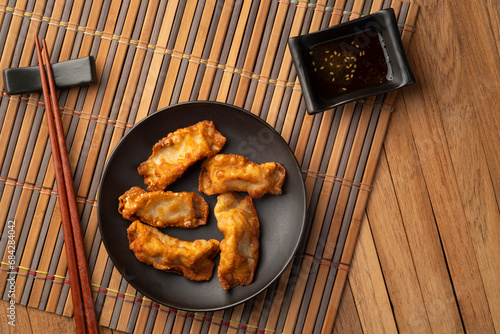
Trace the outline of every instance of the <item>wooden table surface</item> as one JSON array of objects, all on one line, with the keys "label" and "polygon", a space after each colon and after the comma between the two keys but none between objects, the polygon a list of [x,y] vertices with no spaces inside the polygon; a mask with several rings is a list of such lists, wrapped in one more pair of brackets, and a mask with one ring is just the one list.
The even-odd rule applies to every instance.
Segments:
[{"label": "wooden table surface", "polygon": [[[408,58],[417,80],[416,84],[403,89],[397,100],[380,159],[373,190],[367,208],[352,267],[335,324],[335,332],[344,333],[431,333],[500,333],[500,43],[500,2],[489,0],[462,1],[450,0],[415,0],[421,7]],[[7,318],[9,304],[3,300],[0,304],[0,333],[74,333],[73,319],[17,305],[15,327],[9,325]],[[103,333],[119,332],[101,327]]]}]

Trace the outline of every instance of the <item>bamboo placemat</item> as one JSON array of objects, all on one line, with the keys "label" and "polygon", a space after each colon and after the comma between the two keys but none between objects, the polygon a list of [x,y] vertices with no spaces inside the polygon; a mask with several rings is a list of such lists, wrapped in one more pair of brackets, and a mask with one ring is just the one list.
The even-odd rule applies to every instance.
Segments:
[{"label": "bamboo placemat", "polygon": [[[337,24],[389,7],[395,8],[404,46],[408,48],[419,8],[414,4],[397,0],[338,0],[311,2],[294,0],[242,1],[181,1],[81,0],[67,1],[1,0],[0,5],[0,69],[36,65],[33,34],[46,39],[54,62],[90,55],[95,57],[99,81],[95,85],[61,91],[60,101],[87,250],[96,306],[101,325],[129,332],[285,332],[331,332],[354,250],[361,221],[371,189],[375,170],[396,94],[391,93],[354,102],[314,116],[306,114],[300,87],[287,45],[288,38]],[[255,298],[236,307],[217,312],[193,313],[158,305],[130,287],[114,267],[105,250],[97,226],[96,194],[106,159],[122,136],[139,120],[165,106],[189,100],[215,100],[240,106],[263,118],[279,132],[294,151],[303,171],[308,197],[308,227],[305,238],[293,262],[272,286]],[[0,219],[2,260],[0,269],[0,286],[4,301],[9,299],[9,278],[16,277],[15,302],[72,317],[67,270],[47,129],[39,94],[8,96],[4,94],[2,81],[0,107]],[[15,245],[15,254],[9,246]]]}]

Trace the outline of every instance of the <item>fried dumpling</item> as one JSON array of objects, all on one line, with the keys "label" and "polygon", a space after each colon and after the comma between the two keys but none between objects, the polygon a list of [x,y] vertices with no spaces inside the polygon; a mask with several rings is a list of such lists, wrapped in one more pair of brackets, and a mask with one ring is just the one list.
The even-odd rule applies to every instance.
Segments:
[{"label": "fried dumpling", "polygon": [[234,192],[230,192],[218,196],[214,212],[219,230],[224,234],[224,238],[220,243],[220,262],[218,268],[218,275],[220,284],[223,289],[228,290],[239,285],[247,285],[252,283],[259,256],[259,239],[260,235],[259,222],[256,211],[251,198],[247,196],[244,198]]},{"label": "fried dumpling", "polygon": [[137,220],[131,224],[127,230],[130,249],[133,251],[137,259],[142,262],[153,266],[157,269],[184,275],[187,279],[198,281],[208,280],[213,276],[214,262],[211,260],[219,253],[219,243],[216,239],[205,240],[201,239],[191,242],[178,239],[164,234],[155,228],[144,224]]},{"label": "fried dumpling", "polygon": [[220,194],[232,191],[246,192],[253,198],[260,198],[267,193],[277,195],[282,193],[282,187],[286,174],[286,170],[281,164],[273,162],[258,164],[249,160],[245,156],[230,154],[217,154],[203,162],[199,178],[199,191],[209,195]]},{"label": "fried dumpling", "polygon": [[206,224],[209,211],[208,205],[201,195],[193,192],[184,192],[158,191],[148,192],[138,187],[133,187],[119,197],[119,213],[126,219],[133,221],[138,219],[145,223],[155,227],[170,227],[193,228]]},{"label": "fried dumpling", "polygon": [[225,144],[226,138],[216,130],[212,121],[205,120],[191,126],[179,129],[169,134],[153,146],[152,154],[147,161],[143,162],[138,168],[139,174],[144,176],[144,181],[147,186],[148,191],[164,190],[168,185],[172,183],[184,173],[188,167],[192,165],[199,160],[212,156],[219,152]]}]

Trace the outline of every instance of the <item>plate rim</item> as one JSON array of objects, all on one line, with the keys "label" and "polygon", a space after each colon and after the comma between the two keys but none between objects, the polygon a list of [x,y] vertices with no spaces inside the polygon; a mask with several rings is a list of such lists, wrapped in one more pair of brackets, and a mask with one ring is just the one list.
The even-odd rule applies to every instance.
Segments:
[{"label": "plate rim", "polygon": [[[265,290],[278,279],[292,262],[304,238],[306,226],[307,211],[307,194],[304,179],[300,178],[302,182],[299,183],[301,187],[300,191],[302,199],[301,203],[304,208],[301,221],[299,234],[296,242],[284,265],[272,279],[255,292],[244,298],[238,301],[222,306],[206,308],[189,308],[176,306],[176,305],[158,301],[155,297],[150,294],[145,292],[127,279],[123,272],[124,268],[117,266],[115,257],[110,251],[107,240],[103,236],[103,229],[102,225],[100,200],[103,189],[102,185],[110,165],[109,163],[113,158],[119,149],[125,138],[131,135],[135,129],[148,119],[153,117],[157,114],[167,112],[172,109],[194,105],[200,105],[204,104],[226,108],[229,108],[253,118],[273,132],[277,137],[287,148],[289,154],[293,157],[294,167],[301,171],[300,165],[291,148],[281,135],[269,124],[264,120],[258,116],[240,107],[226,103],[215,101],[187,101],[170,105],[160,109],[148,115],[132,126],[120,139],[106,161],[99,183],[99,188],[96,199],[97,205],[97,213],[98,227],[102,243],[104,244],[106,251],[114,266],[125,281],[144,296],[161,305],[185,311],[200,312],[210,312],[227,309],[241,304],[257,296]],[[215,269],[214,267],[214,275],[216,275]]]}]

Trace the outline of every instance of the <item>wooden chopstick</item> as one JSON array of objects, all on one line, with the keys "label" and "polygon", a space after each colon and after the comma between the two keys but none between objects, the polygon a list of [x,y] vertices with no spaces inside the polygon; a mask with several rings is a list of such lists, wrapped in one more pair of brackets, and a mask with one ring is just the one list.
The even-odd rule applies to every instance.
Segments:
[{"label": "wooden chopstick", "polygon": [[75,249],[79,272],[81,288],[83,295],[83,299],[87,322],[88,329],[94,328],[97,333],[97,323],[92,294],[89,273],[84,246],[83,239],[76,201],[72,174],[70,167],[64,131],[59,111],[59,106],[56,91],[55,83],[49,57],[48,50],[45,40],[43,40],[43,54],[45,61],[50,93],[52,112],[55,122],[55,126],[59,147],[59,153],[60,153],[67,199],[68,198],[69,209]]},{"label": "wooden chopstick", "polygon": [[55,83],[45,40],[43,40],[43,56],[37,36],[35,41],[46,112],[46,116],[48,123],[50,142],[56,178],[61,215],[65,248],[67,255],[68,268],[76,329],[77,333],[98,333],[97,321],[94,306],[81,228],[77,207],[72,175],[67,152],[65,136],[60,115]]}]

